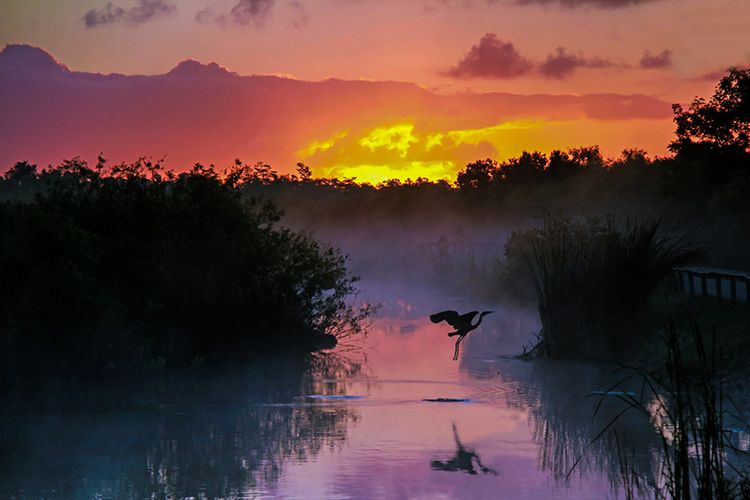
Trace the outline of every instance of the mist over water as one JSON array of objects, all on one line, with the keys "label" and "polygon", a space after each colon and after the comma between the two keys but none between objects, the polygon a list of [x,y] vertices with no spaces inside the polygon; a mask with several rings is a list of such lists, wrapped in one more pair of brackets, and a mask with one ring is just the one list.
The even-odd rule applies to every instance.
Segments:
[{"label": "mist over water", "polygon": [[[472,292],[470,284],[456,278],[469,252],[475,251],[477,260],[492,258],[508,231],[501,227],[470,227],[453,221],[418,232],[398,225],[362,228],[360,233],[329,227],[315,231],[351,255],[350,267],[362,277],[358,300],[383,306],[364,335],[345,339],[331,352],[316,353],[304,360],[271,359],[213,375],[157,380],[147,389],[106,388],[85,401],[71,394],[67,404],[55,403],[56,410],[7,410],[3,417],[2,476],[0,494],[29,498],[473,498],[616,498],[607,449],[590,449],[587,444],[598,430],[585,394],[608,387],[607,369],[570,364],[530,363],[513,359],[540,328],[534,309],[484,301]],[[495,311],[462,343],[459,361],[451,361],[455,340],[447,336],[448,325],[430,323],[428,315],[444,309]],[[567,481],[565,475],[583,453],[587,457]]]}]

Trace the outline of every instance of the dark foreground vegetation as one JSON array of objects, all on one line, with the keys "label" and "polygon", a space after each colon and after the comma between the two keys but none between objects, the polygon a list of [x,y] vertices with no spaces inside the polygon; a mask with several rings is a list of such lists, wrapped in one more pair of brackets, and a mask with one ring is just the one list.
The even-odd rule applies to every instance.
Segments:
[{"label": "dark foreground vegetation", "polygon": [[108,167],[102,159],[94,168],[77,159],[40,173],[32,166],[21,162],[5,175],[4,187],[18,196],[0,204],[0,267],[3,285],[0,289],[0,368],[4,380],[28,380],[36,375],[95,376],[136,371],[165,365],[175,367],[246,359],[280,351],[308,351],[336,344],[334,335],[356,328],[368,309],[357,311],[345,302],[356,280],[346,270],[344,257],[334,249],[323,247],[310,237],[277,226],[281,214],[273,205],[242,197],[236,185],[243,172],[239,167],[221,178],[210,168],[197,167],[177,176],[148,161]]},{"label": "dark foreground vegetation", "polygon": [[[630,368],[626,380],[640,381],[640,390],[632,392],[622,390],[625,380],[615,384],[608,393],[616,393],[626,407],[603,427],[595,441],[608,433],[616,438],[616,423],[626,412],[633,411],[652,425],[659,440],[653,451],[662,463],[654,475],[645,475],[628,466],[629,456],[621,454],[619,460],[623,484],[631,486],[631,496],[635,490],[652,491],[656,498],[687,499],[750,499],[750,457],[745,446],[737,441],[748,433],[748,419],[742,408],[733,397],[743,393],[742,387],[730,383],[730,374],[726,368],[726,350],[717,344],[715,333],[708,334],[694,321],[685,331],[680,332],[674,324],[668,324],[662,340],[666,346],[665,364],[657,369]],[[596,411],[601,408],[601,400]]]},{"label": "dark foreground vegetation", "polygon": [[526,268],[534,285],[542,329],[536,349],[540,355],[550,358],[605,358],[614,355],[628,360],[641,348],[649,332],[635,326],[646,310],[652,295],[661,281],[677,267],[687,264],[701,256],[701,252],[680,238],[668,238],[659,233],[659,220],[618,220],[611,216],[601,220],[573,221],[560,216],[547,215],[541,227],[514,232],[506,245],[506,253],[516,266]]}]

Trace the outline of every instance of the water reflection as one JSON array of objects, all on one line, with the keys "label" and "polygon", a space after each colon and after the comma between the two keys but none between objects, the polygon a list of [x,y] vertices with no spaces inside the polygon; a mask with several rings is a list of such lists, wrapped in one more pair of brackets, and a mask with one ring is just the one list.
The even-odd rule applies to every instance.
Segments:
[{"label": "water reflection", "polygon": [[658,473],[660,439],[649,419],[632,409],[621,396],[628,394],[639,394],[642,388],[636,379],[626,381],[615,391],[606,390],[614,384],[626,380],[626,374],[611,367],[567,362],[540,361],[525,363],[500,358],[496,364],[481,363],[476,360],[465,360],[464,369],[473,376],[486,379],[492,372],[508,390],[501,393],[506,405],[527,412],[533,440],[538,444],[537,462],[539,469],[550,472],[554,480],[564,484],[574,477],[607,478],[615,495],[619,491],[629,498],[647,494]]},{"label": "water reflection", "polygon": [[465,472],[471,475],[477,475],[477,471],[474,465],[476,461],[476,465],[483,474],[490,474],[497,475],[497,471],[489,467],[483,465],[478,454],[474,451],[466,448],[460,440],[455,423],[453,423],[452,427],[454,439],[457,448],[454,457],[445,461],[435,460],[431,461],[431,468],[434,470],[454,472]]},{"label": "water reflection", "polygon": [[[108,390],[88,402],[65,397],[41,405],[41,411],[0,409],[0,497],[23,494],[28,498],[257,497],[294,498],[545,498],[597,499],[626,496],[640,492],[623,471],[637,471],[637,477],[654,477],[658,470],[656,435],[647,418],[626,414],[601,437],[597,436],[622,409],[622,402],[606,391],[622,376],[608,367],[566,363],[526,362],[513,359],[538,326],[535,313],[499,308],[464,343],[459,364],[445,356],[454,347],[443,326],[430,323],[428,313],[448,307],[476,308],[453,297],[435,297],[423,292],[386,304],[358,351],[342,345],[337,355],[319,355],[306,360],[274,360],[220,375],[156,381],[147,388]],[[616,390],[638,394],[641,388],[626,384]]]},{"label": "water reflection", "polygon": [[274,360],[219,376],[154,382],[154,386],[137,395],[120,392],[121,404],[101,410],[95,394],[90,402],[56,412],[7,410],[1,417],[0,458],[0,497],[53,498],[113,498],[254,497],[273,493],[288,463],[307,461],[325,450],[340,448],[347,439],[347,426],[359,418],[356,408],[345,405],[320,405],[299,399],[300,395],[341,391],[334,382],[318,387],[316,380],[340,380],[360,369],[354,364],[328,358],[303,361]]}]

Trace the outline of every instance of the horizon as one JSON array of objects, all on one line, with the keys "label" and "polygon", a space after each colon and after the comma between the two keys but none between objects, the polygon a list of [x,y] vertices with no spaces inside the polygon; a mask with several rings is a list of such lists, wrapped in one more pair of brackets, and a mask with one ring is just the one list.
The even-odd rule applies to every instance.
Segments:
[{"label": "horizon", "polygon": [[[687,104],[695,97],[708,97],[726,69],[748,65],[750,38],[740,20],[750,14],[750,5],[731,0],[721,2],[657,0],[530,0],[382,2],[311,2],[268,0],[229,0],[172,2],[168,0],[77,1],[64,6],[54,2],[32,5],[14,0],[5,4],[0,41],[4,53],[24,47],[37,47],[68,71],[69,80],[47,79],[37,87],[17,64],[0,65],[1,105],[8,117],[0,142],[0,170],[24,159],[44,166],[77,156],[92,162],[101,153],[114,162],[130,162],[140,157],[165,158],[168,167],[182,172],[194,163],[228,165],[235,159],[269,164],[284,174],[292,172],[299,161],[311,167],[315,177],[356,178],[358,182],[378,183],[390,179],[452,179],[466,163],[487,157],[503,162],[527,150],[544,152],[598,145],[607,157],[618,157],[624,149],[642,149],[652,156],[664,156],[674,135],[672,103]],[[165,76],[243,76],[237,85],[193,81],[162,88],[163,84],[145,84]],[[119,77],[128,86],[107,81]],[[51,112],[56,124],[44,123]],[[88,97],[100,98],[95,108]]]}]

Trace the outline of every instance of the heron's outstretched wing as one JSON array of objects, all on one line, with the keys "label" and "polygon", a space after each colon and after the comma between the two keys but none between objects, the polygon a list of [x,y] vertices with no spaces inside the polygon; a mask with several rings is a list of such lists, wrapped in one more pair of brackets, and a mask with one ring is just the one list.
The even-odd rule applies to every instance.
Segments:
[{"label": "heron's outstretched wing", "polygon": [[459,320],[460,316],[458,312],[454,310],[447,310],[430,315],[430,320],[434,323],[438,323],[444,321],[452,325],[458,320]]},{"label": "heron's outstretched wing", "polygon": [[442,321],[446,321],[447,323],[455,328],[459,325],[461,317],[457,311],[453,310],[447,310],[430,315],[430,320],[434,323],[438,323]]},{"label": "heron's outstretched wing", "polygon": [[471,311],[460,316],[459,319],[462,324],[465,322],[466,324],[470,325],[475,316],[478,314],[478,311]]}]

